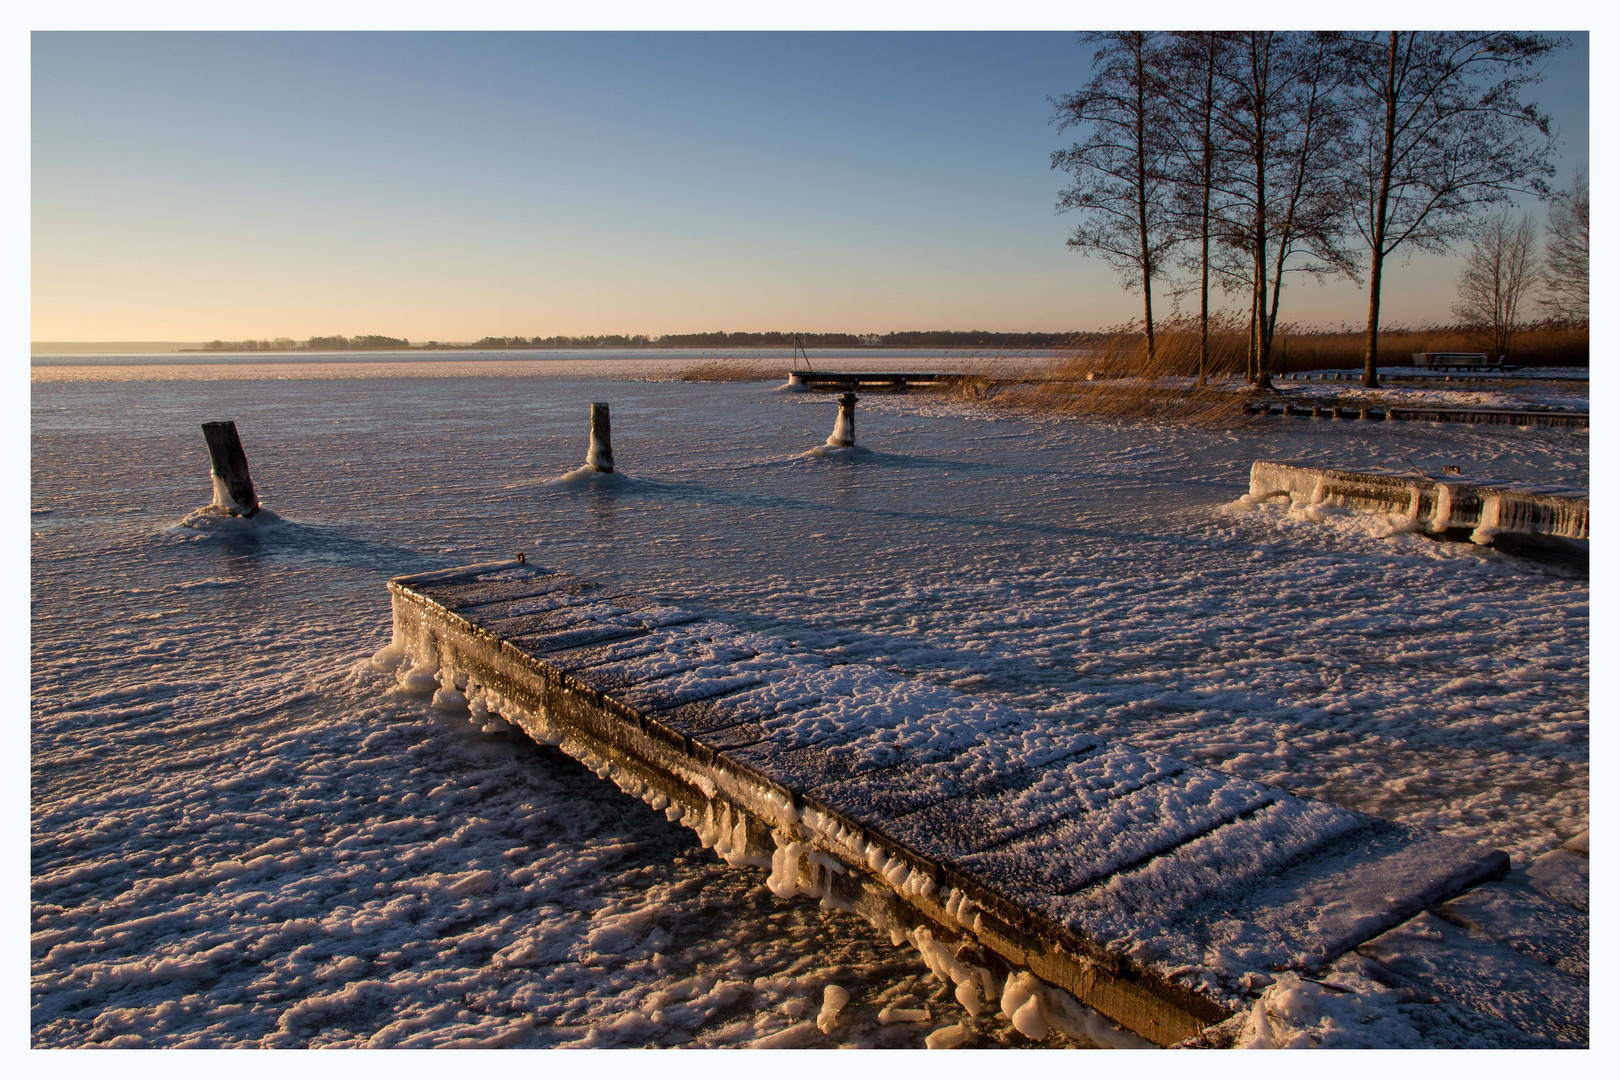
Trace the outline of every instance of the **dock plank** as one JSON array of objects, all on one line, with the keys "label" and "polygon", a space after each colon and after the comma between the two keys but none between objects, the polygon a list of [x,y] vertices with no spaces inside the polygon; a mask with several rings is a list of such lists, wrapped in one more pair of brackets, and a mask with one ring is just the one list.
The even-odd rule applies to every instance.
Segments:
[{"label": "dock plank", "polygon": [[1103,802],[1094,810],[1066,818],[1004,844],[960,857],[962,869],[983,881],[1009,884],[1026,903],[1069,896],[1182,846],[1246,815],[1276,803],[1286,795],[1262,785],[1204,769],[1191,767]]},{"label": "dock plank", "polygon": [[499,603],[535,598],[558,593],[578,595],[603,587],[598,583],[567,575],[544,575],[519,568],[511,571],[499,571],[472,581],[448,579],[442,582],[427,580],[425,575],[418,577],[423,590],[431,593],[435,602],[452,611],[460,612]]},{"label": "dock plank", "polygon": [[921,763],[904,762],[895,773],[882,776],[859,774],[831,778],[826,782],[806,789],[818,798],[834,804],[863,807],[888,834],[905,843],[922,843],[929,834],[926,829],[915,830],[909,840],[904,837],[905,819],[949,799],[1001,798],[1010,792],[1020,792],[1036,781],[1041,769],[1058,766],[1071,759],[1095,753],[1104,745],[1099,738],[1074,728],[1058,738],[1042,744],[1039,756],[1007,752],[1009,747],[981,741],[949,759]]},{"label": "dock plank", "polygon": [[935,805],[907,814],[893,824],[895,838],[909,844],[928,845],[946,859],[954,861],[996,847],[1064,821],[1076,820],[1134,793],[1186,771],[1188,766],[1175,759],[1093,741],[1091,751],[1074,760],[1040,770],[1020,770],[1004,786],[980,793],[962,794],[947,806]]},{"label": "dock plank", "polygon": [[[1267,956],[1275,966],[1311,971],[1432,904],[1501,875],[1507,868],[1506,855],[1476,845],[1335,808],[1318,833],[1303,836],[1310,858],[1292,858],[1285,849],[1273,848],[1269,861],[1226,862],[1221,880],[1203,894],[1190,894],[1169,923],[1170,933],[1139,929],[1142,950],[1167,970],[1201,963],[1219,978],[1241,978],[1253,956]],[[1296,799],[1300,807],[1326,807]]]},{"label": "dock plank", "polygon": [[498,615],[480,616],[479,623],[483,628],[536,654],[538,650],[554,651],[559,647],[548,645],[545,640],[556,634],[589,626],[610,629],[645,631],[659,625],[658,615],[671,610],[643,601],[638,603],[632,598],[602,598],[594,596],[576,596],[565,598],[576,602],[556,602],[543,611],[502,612]]},{"label": "dock plank", "polygon": [[744,655],[751,655],[758,651],[744,645],[731,643],[742,640],[729,625],[710,619],[694,617],[691,621],[680,621],[653,628],[634,639],[591,644],[556,650],[547,657],[547,663],[560,670],[583,674],[589,670],[592,681],[622,680],[625,686],[659,675],[667,662],[678,662],[688,657],[699,658],[714,650],[734,648]]}]

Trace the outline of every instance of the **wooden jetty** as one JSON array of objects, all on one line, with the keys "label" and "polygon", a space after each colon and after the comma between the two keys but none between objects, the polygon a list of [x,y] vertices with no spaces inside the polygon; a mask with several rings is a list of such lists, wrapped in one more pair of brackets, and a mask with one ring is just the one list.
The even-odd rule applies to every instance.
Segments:
[{"label": "wooden jetty", "polygon": [[970,377],[962,373],[920,372],[842,372],[788,371],[788,385],[812,390],[852,392],[858,389],[883,389],[904,390],[913,386],[933,386],[944,385]]},{"label": "wooden jetty", "polygon": [[[1299,417],[1504,425],[1523,427],[1589,428],[1588,411],[1561,409],[1512,409],[1397,406],[1337,405],[1331,402],[1278,402],[1273,400],[1246,403],[1242,409],[1249,415],[1275,415]],[[945,387],[971,380],[984,387],[1083,383],[1129,377],[1119,372],[1095,371],[1082,375],[1057,377],[1027,375],[1012,377],[999,377],[961,373],[923,372],[833,372],[789,371],[788,386],[805,390],[851,393],[858,389],[903,391],[913,387]],[[1279,379],[1311,379],[1309,374],[1281,374]],[[1408,377],[1417,382],[1421,377],[1388,376],[1394,382]]]},{"label": "wooden jetty", "polygon": [[1522,410],[1459,408],[1340,406],[1329,404],[1261,402],[1245,404],[1244,412],[1251,415],[1276,415],[1297,417],[1480,424],[1494,424],[1529,427],[1589,428],[1589,412],[1572,410]]},{"label": "wooden jetty", "polygon": [[1154,1044],[1218,1045],[1277,970],[1314,971],[1450,898],[1509,872],[1506,855],[1098,738],[1062,718],[1040,717],[859,664],[835,664],[811,652],[604,584],[508,561],[391,580],[395,647],[410,660],[401,681],[437,681],[439,703],[502,717],[690,828],[729,863],[770,868],[769,886],[780,896],[812,895],[827,906],[862,914],[898,944],[911,943],[972,1014],[991,1007],[1011,973],[1034,990],[1036,1030],[1085,1031],[1086,1007]]},{"label": "wooden jetty", "polygon": [[1493,361],[1487,353],[1440,352],[1413,352],[1412,357],[1413,367],[1421,369],[1471,371],[1487,371],[1510,372],[1519,370],[1520,365],[1507,365],[1505,356],[1499,356]]},{"label": "wooden jetty", "polygon": [[1590,550],[1590,493],[1565,487],[1508,482],[1448,474],[1436,478],[1409,471],[1330,467],[1301,462],[1255,460],[1251,467],[1249,496],[1258,501],[1287,495],[1294,503],[1309,506],[1327,505],[1406,516],[1425,532],[1487,544],[1501,540],[1580,552]]},{"label": "wooden jetty", "polygon": [[[1389,373],[1380,371],[1379,382],[1415,382],[1431,384],[1460,382],[1503,385],[1541,382],[1552,384],[1578,384],[1591,382],[1589,376],[1568,376],[1514,375],[1510,372],[1421,374]],[[1326,369],[1317,371],[1304,370],[1273,372],[1273,379],[1287,381],[1334,381],[1360,383],[1363,377],[1362,372]]]}]

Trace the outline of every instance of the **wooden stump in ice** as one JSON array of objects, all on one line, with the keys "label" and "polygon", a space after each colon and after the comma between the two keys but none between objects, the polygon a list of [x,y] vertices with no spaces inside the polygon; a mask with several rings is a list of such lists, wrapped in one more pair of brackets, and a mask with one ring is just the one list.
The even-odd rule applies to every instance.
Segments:
[{"label": "wooden stump in ice", "polygon": [[851,392],[844,392],[838,399],[840,408],[833,432],[826,445],[848,447],[855,445],[854,407],[859,398]]},{"label": "wooden stump in ice", "polygon": [[203,422],[202,427],[210,453],[213,490],[213,505],[233,514],[251,518],[259,512],[260,506],[254,488],[234,420]]},{"label": "wooden stump in ice", "polygon": [[591,424],[590,443],[587,458],[587,465],[599,472],[614,473],[614,467],[611,440],[609,405],[605,403],[593,403],[591,407]]}]

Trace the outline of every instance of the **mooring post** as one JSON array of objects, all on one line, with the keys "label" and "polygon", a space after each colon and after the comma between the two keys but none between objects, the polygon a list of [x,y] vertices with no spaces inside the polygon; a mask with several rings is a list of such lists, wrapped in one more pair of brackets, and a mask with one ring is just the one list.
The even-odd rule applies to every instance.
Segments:
[{"label": "mooring post", "polygon": [[838,399],[840,410],[832,438],[839,445],[852,447],[855,443],[854,408],[859,399],[854,393],[846,391]]},{"label": "mooring post", "polygon": [[587,464],[599,472],[614,473],[614,466],[611,439],[609,405],[605,403],[591,403],[591,422],[590,443],[587,458]]},{"label": "mooring post", "polygon": [[234,514],[250,518],[258,512],[260,507],[254,488],[234,420],[205,422],[201,425],[210,454],[213,489],[213,504]]}]

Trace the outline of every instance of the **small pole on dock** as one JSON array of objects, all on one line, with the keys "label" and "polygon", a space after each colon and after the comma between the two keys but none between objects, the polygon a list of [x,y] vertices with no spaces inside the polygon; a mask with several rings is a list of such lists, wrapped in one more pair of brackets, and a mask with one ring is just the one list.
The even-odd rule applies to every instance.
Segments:
[{"label": "small pole on dock", "polygon": [[201,425],[210,454],[214,499],[213,504],[233,514],[252,518],[260,508],[234,420],[205,422]]},{"label": "small pole on dock", "polygon": [[854,393],[846,391],[838,399],[840,410],[833,434],[833,439],[837,445],[850,446],[855,445],[854,407],[859,399]]},{"label": "small pole on dock", "polygon": [[587,458],[587,464],[598,472],[613,473],[614,467],[611,440],[609,405],[605,403],[591,403],[591,422],[590,443]]}]

